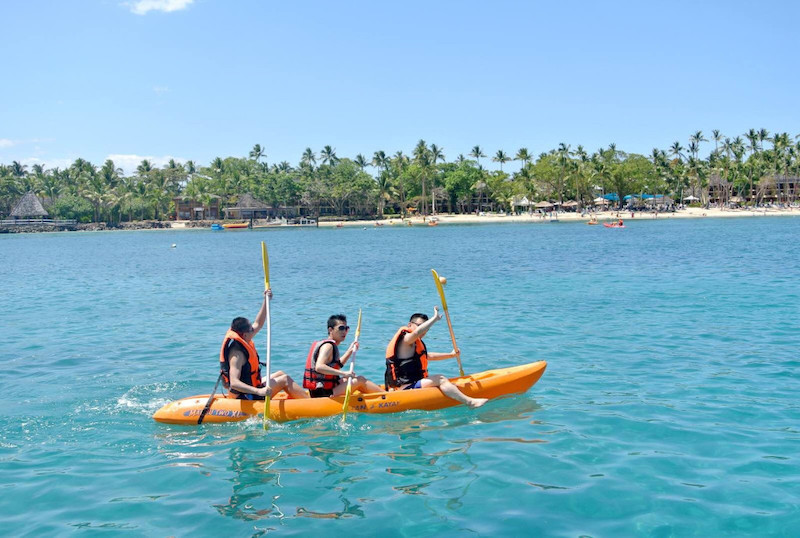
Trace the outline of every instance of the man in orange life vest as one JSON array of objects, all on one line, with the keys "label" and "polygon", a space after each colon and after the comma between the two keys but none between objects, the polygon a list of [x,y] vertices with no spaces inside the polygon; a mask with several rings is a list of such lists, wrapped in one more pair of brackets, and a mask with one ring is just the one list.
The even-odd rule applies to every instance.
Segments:
[{"label": "man in orange life vest", "polygon": [[272,291],[268,289],[265,293],[265,300],[253,324],[246,318],[238,317],[233,320],[230,328],[225,335],[220,352],[220,369],[224,384],[229,390],[228,397],[233,398],[253,400],[264,400],[268,393],[271,396],[284,389],[293,398],[308,398],[307,392],[297,385],[292,378],[282,371],[271,373],[268,385],[261,380],[259,357],[253,339],[263,326],[266,316],[266,300],[272,300]]},{"label": "man in orange life vest", "polygon": [[309,389],[312,398],[321,397],[340,396],[346,392],[347,385],[346,378],[352,378],[351,385],[351,390],[359,390],[363,393],[382,392],[381,387],[361,376],[356,376],[343,369],[344,365],[358,347],[358,343],[354,342],[344,354],[340,356],[338,347],[346,338],[350,328],[344,315],[331,315],[327,321],[328,339],[312,342],[306,362],[303,380],[303,387]]},{"label": "man in orange life vest", "polygon": [[438,353],[428,352],[422,339],[434,323],[443,318],[436,306],[433,318],[429,319],[427,315],[420,313],[413,314],[407,326],[400,327],[386,348],[386,367],[385,380],[387,389],[405,390],[432,387],[438,387],[444,395],[474,409],[479,407],[486,403],[487,399],[470,397],[464,394],[443,375],[428,376],[427,365],[428,360],[442,360],[454,357],[458,354],[455,349],[448,353]]}]

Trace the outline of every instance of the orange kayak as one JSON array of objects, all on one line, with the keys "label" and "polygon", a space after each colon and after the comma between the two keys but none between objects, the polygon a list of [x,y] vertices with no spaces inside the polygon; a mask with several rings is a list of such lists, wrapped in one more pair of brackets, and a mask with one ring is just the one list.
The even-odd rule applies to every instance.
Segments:
[{"label": "orange kayak", "polygon": [[248,228],[249,224],[247,223],[229,223],[221,225],[226,229],[243,229]]},{"label": "orange kayak", "polygon": [[[544,360],[513,367],[495,369],[450,379],[464,393],[472,397],[495,398],[505,395],[525,392],[539,380],[548,365]],[[348,413],[393,413],[411,410],[435,410],[460,405],[457,401],[445,397],[437,387],[420,389],[363,394],[357,391],[350,398]],[[291,399],[283,391],[271,399],[269,416],[273,420],[282,422],[305,418],[323,417],[341,414],[345,396],[327,398]],[[237,422],[263,413],[264,401],[253,401],[227,398],[221,395],[216,395],[202,423]],[[153,415],[155,421],[172,424],[195,425],[209,398],[207,394],[188,397],[166,404]]]}]

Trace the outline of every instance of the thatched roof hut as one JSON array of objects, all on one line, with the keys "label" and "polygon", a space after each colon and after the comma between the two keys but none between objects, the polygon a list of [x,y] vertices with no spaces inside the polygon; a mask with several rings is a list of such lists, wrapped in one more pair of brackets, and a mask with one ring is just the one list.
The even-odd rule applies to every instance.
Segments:
[{"label": "thatched roof hut", "polygon": [[251,193],[246,193],[239,196],[236,205],[224,209],[226,214],[233,218],[266,218],[269,214],[270,206],[258,200]]},{"label": "thatched roof hut", "polygon": [[16,204],[10,214],[11,217],[16,219],[23,218],[40,218],[48,216],[48,212],[43,207],[39,200],[33,192],[27,192]]}]

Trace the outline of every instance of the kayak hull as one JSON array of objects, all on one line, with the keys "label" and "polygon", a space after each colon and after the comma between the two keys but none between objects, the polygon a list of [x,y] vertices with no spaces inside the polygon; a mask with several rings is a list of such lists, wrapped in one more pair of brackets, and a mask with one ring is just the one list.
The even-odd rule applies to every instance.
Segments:
[{"label": "kayak hull", "polygon": [[[524,393],[543,375],[547,364],[544,360],[514,367],[496,369],[450,379],[467,396],[490,399],[509,394]],[[357,391],[350,398],[348,413],[393,413],[411,410],[434,410],[460,405],[460,403],[444,396],[438,388],[420,389],[363,394]],[[282,392],[271,399],[269,416],[272,420],[283,422],[307,418],[316,418],[341,414],[345,396],[326,398],[290,399]],[[203,423],[216,423],[241,421],[263,413],[264,401],[253,401],[228,398],[216,394]],[[152,415],[155,421],[172,424],[195,425],[210,396],[206,394],[184,398],[167,404]]]}]

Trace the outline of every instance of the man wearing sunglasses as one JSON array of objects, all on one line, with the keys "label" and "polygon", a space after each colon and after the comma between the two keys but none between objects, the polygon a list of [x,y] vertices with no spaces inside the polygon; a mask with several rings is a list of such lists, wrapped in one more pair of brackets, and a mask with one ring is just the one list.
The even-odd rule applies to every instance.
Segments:
[{"label": "man wearing sunglasses", "polygon": [[344,315],[339,314],[330,316],[327,323],[328,338],[312,342],[306,362],[303,380],[303,387],[309,389],[311,397],[324,397],[339,396],[345,393],[347,385],[346,379],[352,377],[351,386],[352,390],[359,390],[363,393],[382,392],[379,386],[363,377],[352,374],[342,368],[347,361],[358,348],[358,343],[354,342],[341,357],[338,347],[346,338],[350,328]]},{"label": "man wearing sunglasses", "polygon": [[438,387],[444,395],[474,409],[484,405],[488,400],[483,398],[473,398],[464,394],[443,375],[437,375],[429,376],[427,364],[429,360],[442,360],[454,357],[458,354],[455,349],[448,353],[440,353],[428,352],[422,338],[435,323],[443,317],[436,306],[434,316],[429,319],[426,314],[418,313],[413,314],[406,326],[400,327],[388,345],[386,351],[386,366],[385,381],[387,389],[407,390],[431,387]]},{"label": "man wearing sunglasses", "polygon": [[220,373],[225,387],[229,389],[228,397],[233,398],[253,400],[264,400],[267,394],[271,396],[283,389],[293,398],[308,398],[308,394],[287,374],[282,371],[272,372],[268,383],[262,382],[259,357],[253,339],[263,326],[266,318],[266,300],[272,300],[272,293],[269,289],[264,292],[265,298],[253,324],[245,317],[235,318],[225,336],[220,353]]}]

